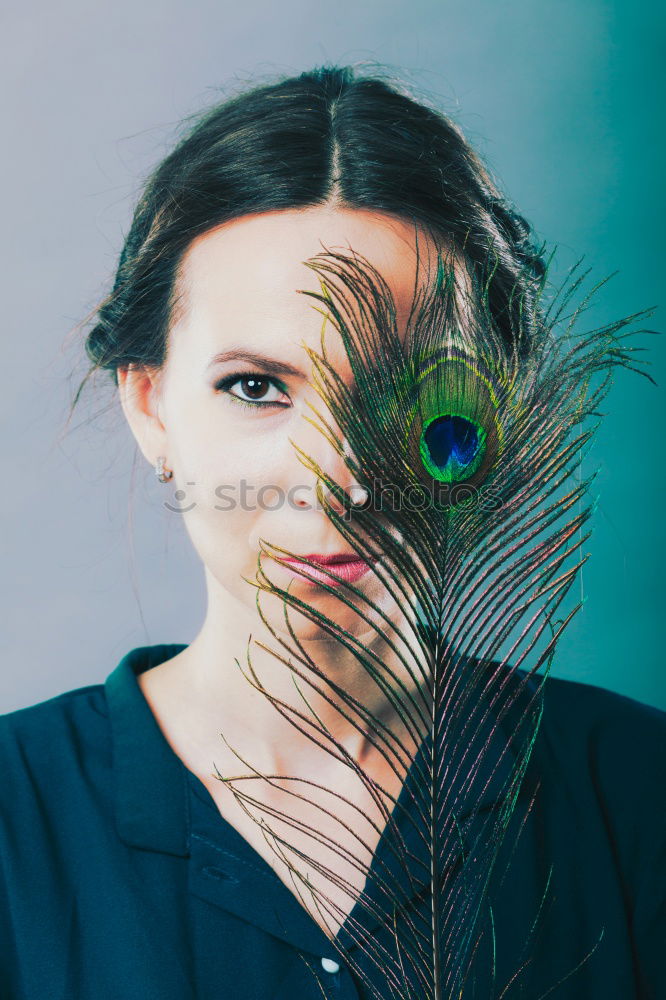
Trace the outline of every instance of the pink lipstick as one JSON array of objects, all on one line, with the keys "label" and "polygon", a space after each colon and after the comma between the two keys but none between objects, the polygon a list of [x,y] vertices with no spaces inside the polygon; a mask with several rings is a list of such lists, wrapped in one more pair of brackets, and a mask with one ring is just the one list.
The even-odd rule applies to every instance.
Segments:
[{"label": "pink lipstick", "polygon": [[311,575],[311,579],[305,579],[309,583],[321,582],[331,586],[336,586],[340,582],[353,583],[367,573],[375,559],[371,559],[370,562],[360,558],[354,553],[329,555],[323,554],[308,554],[304,557],[325,567],[331,575],[319,571],[315,568],[295,559],[283,559],[284,564],[300,575],[304,573]]}]

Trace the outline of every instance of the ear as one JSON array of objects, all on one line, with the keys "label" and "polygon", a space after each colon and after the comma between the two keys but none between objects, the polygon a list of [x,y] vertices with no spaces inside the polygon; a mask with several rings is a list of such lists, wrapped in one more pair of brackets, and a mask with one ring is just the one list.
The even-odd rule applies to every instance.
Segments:
[{"label": "ear", "polygon": [[167,443],[167,433],[161,418],[160,411],[162,384],[162,374],[161,370],[131,363],[117,369],[118,387],[121,405],[141,451],[149,463],[154,466],[159,455],[168,456]]}]

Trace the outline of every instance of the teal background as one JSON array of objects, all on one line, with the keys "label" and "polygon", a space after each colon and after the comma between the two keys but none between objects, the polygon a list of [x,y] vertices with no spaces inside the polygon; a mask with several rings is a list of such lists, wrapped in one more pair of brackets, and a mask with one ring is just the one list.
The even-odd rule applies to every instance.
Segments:
[{"label": "teal background", "polygon": [[[140,455],[111,394],[88,395],[67,434],[61,433],[72,394],[83,372],[81,340],[76,327],[107,289],[145,172],[172,146],[180,119],[248,82],[326,62],[375,62],[396,70],[459,122],[509,196],[550,244],[558,244],[561,271],[583,254],[597,280],[618,269],[587,320],[602,322],[657,304],[652,326],[664,329],[663,236],[665,10],[663,4],[575,0],[340,1],[321,5],[297,0],[240,4],[207,0],[98,4],[65,0],[57,5],[29,3],[5,12],[0,70],[7,108],[4,119],[3,214],[12,249],[5,262],[3,404],[5,435],[3,668],[0,674],[0,711],[27,705],[63,690],[104,679],[123,654],[138,644],[190,641],[200,624],[205,597],[198,558],[164,506],[166,493]],[[645,337],[658,389],[631,372],[619,372],[605,408],[607,416],[582,472],[598,467],[599,504],[580,587],[586,602],[562,640],[553,673],[610,688],[666,709],[666,688],[659,630],[663,621],[664,337]]]}]

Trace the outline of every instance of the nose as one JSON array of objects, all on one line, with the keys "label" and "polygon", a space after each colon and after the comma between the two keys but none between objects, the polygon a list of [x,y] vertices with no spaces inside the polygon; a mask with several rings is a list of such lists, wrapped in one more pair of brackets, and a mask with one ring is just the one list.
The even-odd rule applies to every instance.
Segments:
[{"label": "nose", "polygon": [[[294,443],[304,452],[304,456],[298,456],[297,461],[301,476],[299,484],[291,490],[294,506],[309,509],[317,506],[317,486],[318,478],[315,471],[304,464],[308,458],[318,465],[322,471],[344,490],[349,503],[353,506],[360,506],[367,502],[369,496],[368,490],[359,483],[348,466],[344,456],[353,461],[354,456],[346,438],[342,439],[343,455],[339,453],[333,442],[329,441],[320,430],[313,429],[313,434],[309,435],[307,443],[302,443],[301,437]],[[340,516],[346,511],[322,480],[322,488],[325,500]]]},{"label": "nose", "polygon": [[[301,485],[292,490],[292,498],[295,506],[309,509],[316,505],[317,500],[316,487]],[[362,506],[367,502],[369,494],[367,489],[354,481],[349,487],[344,487],[347,496],[352,506]],[[340,515],[345,514],[345,508],[330,491],[324,482],[322,486],[326,502]]]}]

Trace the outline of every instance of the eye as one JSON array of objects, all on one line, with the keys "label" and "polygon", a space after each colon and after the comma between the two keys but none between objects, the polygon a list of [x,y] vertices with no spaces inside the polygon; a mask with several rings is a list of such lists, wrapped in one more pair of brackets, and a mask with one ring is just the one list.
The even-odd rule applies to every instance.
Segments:
[{"label": "eye", "polygon": [[[285,391],[282,383],[275,378],[259,372],[239,372],[228,375],[214,384],[216,390],[227,394],[231,401],[255,409],[270,407],[275,408],[287,408],[290,404],[266,397],[266,390],[273,388],[284,395]],[[244,396],[231,391],[232,387],[239,385]]]}]

